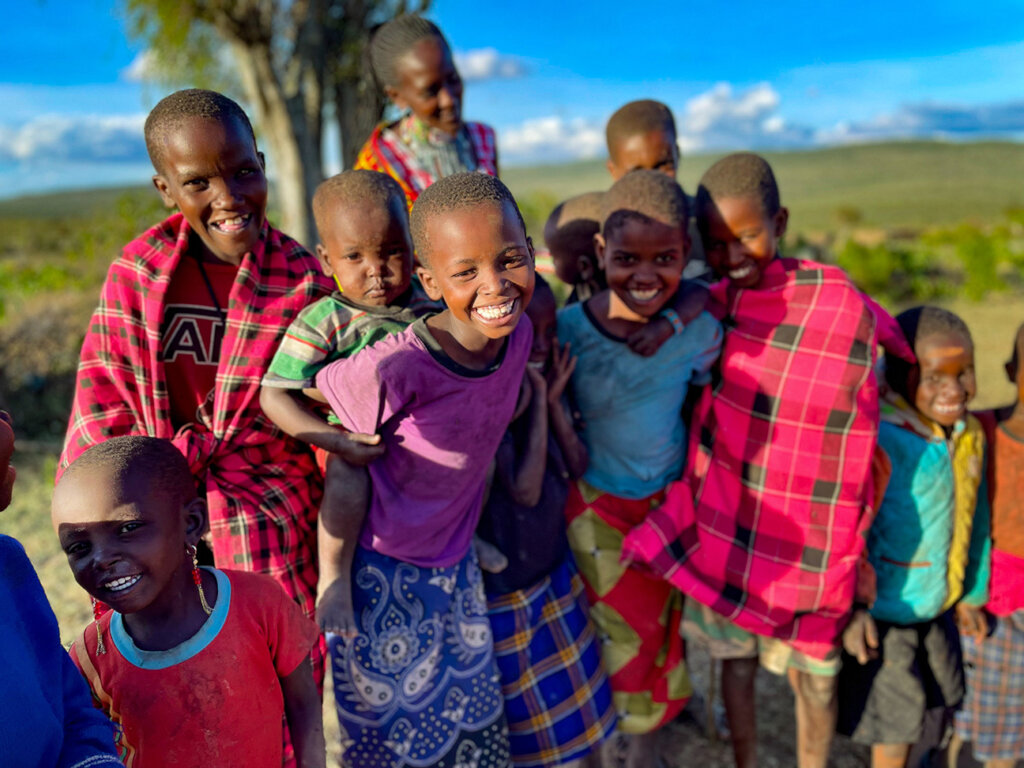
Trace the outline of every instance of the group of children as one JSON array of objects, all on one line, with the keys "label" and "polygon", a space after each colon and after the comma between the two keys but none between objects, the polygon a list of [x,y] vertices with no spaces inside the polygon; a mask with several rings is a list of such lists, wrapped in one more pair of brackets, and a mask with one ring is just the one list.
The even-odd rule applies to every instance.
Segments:
[{"label": "group of children", "polygon": [[[672,115],[662,104],[646,100],[625,105],[608,123],[610,190],[567,200],[552,213],[544,232],[560,279],[573,290],[564,308],[534,269],[534,247],[511,192],[488,172],[451,173],[418,190],[409,215],[407,189],[378,170],[350,170],[322,183],[314,199],[320,268],[338,289],[298,310],[268,301],[267,312],[290,323],[275,351],[258,348],[265,365],[259,390],[243,389],[281,431],[313,448],[325,482],[317,522],[316,622],[269,577],[200,566],[198,550],[208,526],[207,504],[196,490],[186,435],[117,436],[82,450],[59,479],[52,505],[54,525],[75,577],[97,603],[96,620],[74,641],[70,656],[115,727],[120,758],[130,766],[325,765],[316,661],[324,632],[339,721],[343,764],[358,767],[611,765],[622,742],[628,768],[659,765],[658,731],[680,713],[691,695],[684,640],[705,645],[722,666],[722,690],[737,766],[756,765],[754,674],[759,665],[788,677],[795,693],[799,766],[824,766],[836,728],[871,746],[873,766],[905,765],[929,709],[951,718],[965,695],[960,635],[972,670],[956,728],[990,766],[1011,765],[1024,740],[1020,652],[1024,647],[1024,549],[1016,490],[1024,405],[974,417],[966,409],[975,389],[971,335],[955,314],[924,306],[891,318],[835,267],[782,256],[778,249],[789,219],[769,164],[753,153],[732,154],[713,164],[690,199],[675,181],[678,152]],[[212,98],[179,98],[146,127],[161,189],[212,253],[260,228],[266,190],[251,130]],[[234,207],[221,218],[186,171],[194,164],[233,175]],[[239,367],[260,333],[258,315],[225,336]],[[247,454],[240,454],[217,490],[227,505]],[[284,296],[280,269],[262,275],[266,296]],[[216,295],[215,275],[197,259],[201,289]],[[1023,339],[1017,338],[1008,373],[1018,383]],[[263,503],[285,502],[290,494],[268,483]],[[217,387],[243,392],[239,378],[217,375]],[[231,419],[229,400],[218,395],[217,418]],[[229,310],[239,302],[237,284],[223,298]]]}]

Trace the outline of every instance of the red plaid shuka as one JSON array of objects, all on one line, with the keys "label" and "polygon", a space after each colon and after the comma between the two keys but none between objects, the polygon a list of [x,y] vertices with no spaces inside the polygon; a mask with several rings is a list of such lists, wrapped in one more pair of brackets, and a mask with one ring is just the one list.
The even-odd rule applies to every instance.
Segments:
[{"label": "red plaid shuka", "polygon": [[260,246],[244,257],[231,291],[213,402],[202,405],[200,421],[174,432],[163,364],[158,355],[165,296],[176,266],[188,249],[190,227],[178,212],[127,245],[122,256],[112,264],[82,348],[75,395],[59,473],[89,447],[114,436],[140,434],[171,439],[189,461],[194,476],[205,488],[217,567],[269,573],[312,616],[316,589],[315,524],[320,488],[316,466],[309,451],[283,434],[263,414],[259,406],[260,382],[284,332],[303,307],[331,290],[315,259],[296,242],[265,224]]},{"label": "red plaid shuka", "polygon": [[872,466],[879,421],[878,388],[874,370],[878,342],[913,360],[913,355],[893,318],[856,289],[841,269],[782,257],[769,265],[757,290],[737,290],[726,279],[711,289],[727,332],[713,386],[705,389],[692,419],[687,467],[681,481],[672,485],[665,503],[627,536],[623,552],[648,564],[685,593],[753,633],[782,639],[818,659],[836,647],[854,596],[857,568],[874,504]]},{"label": "red plaid shuka", "polygon": [[[437,180],[433,174],[419,164],[413,152],[390,132],[384,133],[387,124],[380,124],[375,129],[357,156],[354,168],[383,172],[395,179],[404,191],[410,208],[420,193]],[[498,176],[496,140],[493,128],[481,123],[467,122],[462,125],[472,143],[479,170],[493,176]]]}]

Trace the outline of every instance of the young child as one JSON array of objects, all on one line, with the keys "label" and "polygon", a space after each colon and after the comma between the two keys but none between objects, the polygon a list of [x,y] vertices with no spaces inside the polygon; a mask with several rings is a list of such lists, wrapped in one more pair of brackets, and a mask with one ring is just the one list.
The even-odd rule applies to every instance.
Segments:
[{"label": "young child", "polygon": [[380,435],[386,451],[369,465],[372,497],[353,563],[353,601],[358,633],[354,640],[328,635],[345,764],[351,766],[472,764],[482,768],[505,766],[510,758],[502,698],[480,572],[470,542],[479,517],[488,469],[512,417],[532,342],[530,322],[522,319],[534,288],[533,250],[514,199],[500,180],[480,173],[464,173],[443,178],[423,191],[412,210],[411,227],[424,289],[433,300],[444,300],[446,309],[321,370],[315,383],[343,424],[360,433]]},{"label": "young child", "polygon": [[600,213],[602,193],[590,192],[569,199],[559,204],[548,217],[544,230],[545,243],[550,252],[558,279],[572,288],[566,304],[584,301],[605,287],[603,274],[598,267],[596,254],[594,250],[594,236],[600,231]]},{"label": "young child", "polygon": [[[626,104],[612,115],[606,126],[606,138],[609,158],[606,165],[614,182],[630,171],[643,169],[657,171],[675,180],[679,157],[675,119],[666,105],[655,100],[638,100]],[[632,350],[642,355],[652,355],[673,333],[677,333],[705,309],[708,296],[706,288],[711,278],[698,231],[692,218],[687,225],[690,248],[680,290],[672,301],[667,303],[661,315],[630,336],[629,343]],[[689,210],[693,211],[693,199],[687,198]]]},{"label": "young child", "polygon": [[[957,735],[950,764],[955,766],[959,748],[956,742],[970,742],[975,759],[983,761],[985,768],[1012,768],[1024,755],[1024,677],[1020,669],[1024,654],[1024,498],[1021,473],[1024,469],[1024,355],[1024,328],[1023,324],[1017,332],[1006,370],[1009,379],[1017,387],[1017,401],[1002,407],[976,414],[985,431],[988,448],[987,488],[991,511],[991,572],[987,610],[992,633],[982,641],[969,632],[962,637],[966,684],[966,694],[963,707],[956,715]],[[984,498],[980,499],[975,517],[976,525],[980,523]]]},{"label": "young child", "polygon": [[425,188],[440,178],[459,172],[475,171],[498,176],[498,163],[495,133],[491,127],[481,123],[462,121],[463,82],[456,67],[448,42],[435,24],[416,14],[399,15],[378,27],[369,38],[369,55],[374,81],[382,93],[403,115],[398,121],[378,125],[358,154],[354,168],[380,171],[393,177],[405,192],[410,208]]},{"label": "young child", "polygon": [[312,407],[301,391],[315,387],[315,374],[328,363],[349,356],[391,334],[403,329],[420,316],[438,308],[412,279],[413,258],[405,196],[396,182],[385,174],[356,169],[335,176],[321,184],[314,195],[313,207],[321,242],[315,249],[325,275],[334,279],[339,290],[304,309],[288,329],[262,383],[261,404],[266,414],[288,434],[312,444],[325,481],[318,526],[319,574],[317,616],[321,629],[348,636],[354,636],[350,575],[355,546],[365,514],[369,492],[364,465],[384,452],[378,436],[346,433]]},{"label": "young child", "polygon": [[896,317],[918,360],[914,366],[887,353],[885,374],[888,390],[884,395],[878,442],[892,463],[891,477],[868,537],[867,552],[877,576],[877,595],[869,610],[857,610],[843,638],[850,656],[845,659],[840,688],[840,730],[857,741],[872,745],[872,767],[905,767],[911,747],[920,739],[927,709],[944,708],[947,725],[963,697],[963,671],[957,623],[963,633],[983,639],[987,629],[982,609],[987,599],[989,565],[988,504],[980,490],[986,443],[981,425],[966,409],[976,390],[972,339],[965,323],[953,313],[933,307],[916,307]]},{"label": "young child", "polygon": [[97,705],[115,722],[120,758],[131,768],[173,765],[179,768],[262,766],[280,768],[284,754],[281,724],[284,716],[299,768],[326,766],[321,707],[309,656],[318,636],[316,627],[274,581],[265,575],[197,567],[195,547],[207,524],[205,503],[197,497],[187,461],[169,441],[143,436],[124,436],[98,444],[82,454],[65,472],[54,491],[52,521],[76,581],[96,600],[111,607],[73,643],[69,654],[90,686]]},{"label": "young child", "polygon": [[713,659],[722,659],[722,691],[738,767],[757,765],[754,679],[759,661],[776,674],[787,674],[796,696],[798,766],[824,768],[835,723],[835,675],[838,671],[840,634],[849,617],[873,494],[872,468],[878,421],[877,387],[873,367],[878,339],[894,344],[900,330],[834,267],[779,257],[778,248],[789,218],[769,164],[757,155],[739,152],[715,163],[702,178],[697,195],[697,216],[710,263],[723,280],[712,288],[712,307],[727,329],[714,387],[704,389],[695,407],[690,431],[689,462],[683,480],[672,488],[664,505],[626,539],[625,551],[663,575],[687,594],[684,627],[688,638],[708,647]]},{"label": "young child", "polygon": [[259,406],[260,382],[285,330],[303,308],[331,290],[314,257],[299,244],[269,225],[266,214],[268,188],[263,159],[246,113],[233,100],[212,91],[189,89],[171,94],[159,102],[147,118],[144,135],[155,173],[153,182],[166,205],[179,210],[129,244],[112,265],[83,345],[60,471],[90,446],[119,435],[144,434],[173,440],[187,460],[209,509],[212,555],[219,566],[269,573],[312,617],[316,587],[316,514],[321,490],[312,453],[268,421]]},{"label": "young child", "polygon": [[[21,545],[11,537],[0,535],[0,625],[5,629],[0,636],[0,651],[5,661],[0,729],[0,751],[4,765],[40,768],[110,768],[122,765],[114,750],[113,733],[110,723],[91,703],[88,690],[62,645],[56,619],[37,576]],[[14,449],[14,435],[7,412],[0,411],[0,512],[7,508],[11,500],[16,473],[10,462]]]},{"label": "young child", "polygon": [[498,666],[501,671],[513,764],[525,768],[560,765],[579,766],[579,760],[606,739],[614,729],[615,717],[610,688],[583,593],[583,586],[567,545],[564,513],[570,480],[578,479],[586,469],[586,449],[576,434],[562,396],[576,363],[567,346],[561,348],[556,337],[556,301],[549,285],[538,275],[534,294],[527,310],[535,334],[527,371],[529,400],[518,405],[516,417],[498,446],[492,483],[477,533],[507,556],[509,564],[498,573],[483,572]]},{"label": "young child", "polygon": [[582,435],[590,460],[582,480],[571,487],[566,511],[569,541],[584,580],[612,686],[621,731],[631,735],[627,765],[633,768],[655,764],[654,732],[680,712],[691,694],[679,631],[681,596],[671,585],[642,569],[619,565],[623,536],[663,500],[665,487],[680,475],[686,451],[682,410],[689,383],[705,383],[722,341],[721,327],[710,315],[703,313],[648,358],[633,353],[625,338],[657,316],[679,285],[688,250],[686,197],[674,180],[652,171],[636,171],[621,178],[605,195],[602,208],[602,231],[596,238],[597,255],[609,287],[585,302],[568,306],[558,313],[557,335],[578,357],[571,384],[584,426]]}]

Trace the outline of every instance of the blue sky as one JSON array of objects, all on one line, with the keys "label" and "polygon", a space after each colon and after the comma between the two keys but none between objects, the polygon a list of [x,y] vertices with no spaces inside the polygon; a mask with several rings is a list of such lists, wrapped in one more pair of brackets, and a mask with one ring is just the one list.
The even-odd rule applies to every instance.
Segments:
[{"label": "blue sky", "polygon": [[[441,25],[457,53],[467,82],[464,115],[496,126],[503,163],[534,163],[603,156],[603,123],[616,107],[633,98],[652,97],[666,102],[676,114],[683,152],[731,148],[807,148],[843,142],[931,136],[963,140],[993,136],[1020,139],[1024,130],[1024,1],[895,3],[864,0],[854,3],[720,1],[716,2],[545,2],[482,3],[477,0],[436,0],[429,15]],[[127,40],[116,0],[21,0],[5,13],[5,54],[0,63],[0,196],[65,187],[145,182],[151,174],[140,137],[144,114],[163,93],[134,74],[143,48]]]}]

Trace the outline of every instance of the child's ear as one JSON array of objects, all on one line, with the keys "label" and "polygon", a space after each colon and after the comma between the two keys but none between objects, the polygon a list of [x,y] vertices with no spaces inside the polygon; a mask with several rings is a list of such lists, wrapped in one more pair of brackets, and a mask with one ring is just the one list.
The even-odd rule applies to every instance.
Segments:
[{"label": "child's ear", "polygon": [[416,272],[427,295],[433,301],[440,301],[442,298],[442,293],[440,287],[436,281],[431,270],[421,265],[416,265]]},{"label": "child's ear", "polygon": [[789,213],[787,207],[781,207],[773,219],[775,230],[775,235],[776,239],[781,239],[784,235],[787,229]]},{"label": "child's ear", "polygon": [[1011,361],[1007,361],[1004,365],[1004,369],[1011,384],[1017,385],[1017,366]]},{"label": "child's ear", "polygon": [[329,277],[333,275],[333,270],[328,261],[327,257],[328,253],[326,247],[319,243],[315,246],[315,252],[318,260],[320,263],[324,275]]},{"label": "child's ear", "polygon": [[533,243],[532,238],[529,236],[526,237],[526,242],[529,253],[530,253],[531,261],[536,265],[535,249]]},{"label": "child's ear", "polygon": [[606,167],[608,171],[612,178],[613,182],[618,180],[622,174],[618,166],[610,156],[606,162]]},{"label": "child's ear", "polygon": [[177,204],[170,194],[170,186],[166,180],[159,174],[152,176],[152,182],[160,195],[164,204],[168,208],[176,208]]},{"label": "child's ear", "polygon": [[261,169],[265,171],[266,167],[265,154],[261,151],[257,151],[257,155],[260,163]]},{"label": "child's ear", "polygon": [[605,260],[606,241],[601,232],[594,233],[594,239],[595,253],[597,261],[597,267],[601,270],[606,270]]},{"label": "child's ear", "polygon": [[187,542],[194,545],[208,529],[208,514],[207,505],[204,499],[197,497],[187,503],[184,508],[186,519],[186,528],[185,533]]},{"label": "child's ear", "polygon": [[595,276],[595,270],[593,261],[588,255],[578,255],[576,265],[578,276],[578,282],[586,283],[592,280]]}]

